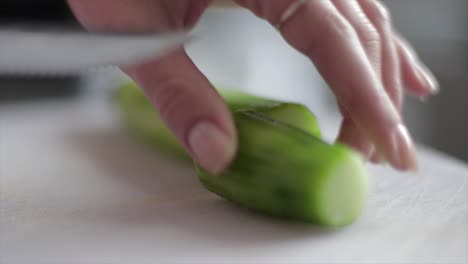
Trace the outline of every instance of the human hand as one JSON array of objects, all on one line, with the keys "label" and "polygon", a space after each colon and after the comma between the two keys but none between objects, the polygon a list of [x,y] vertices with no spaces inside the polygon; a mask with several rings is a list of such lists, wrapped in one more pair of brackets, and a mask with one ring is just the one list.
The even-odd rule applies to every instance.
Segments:
[{"label": "human hand", "polygon": [[411,47],[394,31],[389,13],[381,3],[376,0],[290,0],[279,1],[259,0],[239,0],[240,3],[278,27],[285,39],[294,47],[311,59],[334,93],[344,118],[341,127],[338,140],[353,147],[375,162],[387,161],[396,168],[402,170],[417,170],[417,161],[414,144],[401,116],[404,91],[409,92],[419,97],[425,97],[438,92],[438,84],[432,74],[418,59]]},{"label": "human hand", "polygon": [[[420,64],[408,45],[394,33],[386,11],[375,0],[309,0],[300,5],[288,16],[284,16],[298,1],[294,0],[273,1],[267,0],[236,0],[241,4],[274,25],[280,24],[280,30],[287,41],[313,61],[337,97],[344,119],[338,140],[359,150],[367,157],[375,159],[380,155],[396,168],[403,170],[417,169],[417,162],[413,143],[400,115],[403,101],[403,87],[417,96],[425,97],[437,91],[437,84],[431,74]],[[148,61],[140,65],[124,67],[124,71],[142,87],[169,127],[197,161],[210,172],[219,173],[229,164],[235,153],[237,144],[235,128],[227,108],[219,95],[193,63],[182,48],[162,59]],[[192,27],[211,1],[203,0],[67,0],[74,12],[83,25],[92,30],[155,31]]]},{"label": "human hand", "polygon": [[[163,58],[155,60],[149,60],[139,65],[122,67],[124,71],[143,88],[144,92],[156,108],[167,125],[194,158],[204,167],[212,173],[218,173],[226,167],[233,158],[237,145],[235,128],[229,112],[223,100],[202,73],[198,70],[182,47]],[[67,0],[70,6],[78,20],[87,28],[93,31],[164,31],[192,27],[197,21],[211,1],[201,0]]]}]

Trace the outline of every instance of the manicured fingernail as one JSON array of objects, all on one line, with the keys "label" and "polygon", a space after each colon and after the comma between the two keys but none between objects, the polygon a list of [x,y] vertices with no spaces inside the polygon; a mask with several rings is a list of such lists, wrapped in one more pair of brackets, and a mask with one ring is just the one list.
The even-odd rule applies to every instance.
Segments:
[{"label": "manicured fingernail", "polygon": [[234,157],[235,151],[235,140],[211,122],[207,121],[201,121],[195,124],[189,133],[188,140],[189,147],[194,157],[201,166],[213,174],[219,174],[227,167]]},{"label": "manicured fingernail", "polygon": [[418,171],[418,165],[415,148],[414,144],[409,133],[407,129],[404,125],[400,124],[394,131],[391,137],[391,144],[390,153],[388,153],[387,160],[398,169],[406,171]]},{"label": "manicured fingernail", "polygon": [[418,77],[422,82],[426,84],[426,86],[430,87],[431,91],[431,95],[432,93],[434,95],[439,93],[440,92],[440,88],[439,84],[437,80],[431,72],[426,68],[422,66],[419,66],[418,69]]}]

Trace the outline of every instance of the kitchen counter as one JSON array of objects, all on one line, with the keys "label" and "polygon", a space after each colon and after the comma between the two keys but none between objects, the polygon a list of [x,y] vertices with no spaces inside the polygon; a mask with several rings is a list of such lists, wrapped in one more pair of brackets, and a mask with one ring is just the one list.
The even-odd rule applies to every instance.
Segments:
[{"label": "kitchen counter", "polygon": [[[418,174],[401,174],[387,167],[370,166],[372,189],[365,212],[359,220],[347,228],[332,231],[309,225],[271,219],[239,208],[204,190],[198,182],[191,165],[167,157],[132,140],[120,126],[116,113],[108,101],[100,99],[79,99],[68,101],[48,101],[0,106],[0,263],[430,263],[468,263],[468,164],[419,145],[421,169]],[[321,124],[329,135],[335,126],[323,118]]]}]

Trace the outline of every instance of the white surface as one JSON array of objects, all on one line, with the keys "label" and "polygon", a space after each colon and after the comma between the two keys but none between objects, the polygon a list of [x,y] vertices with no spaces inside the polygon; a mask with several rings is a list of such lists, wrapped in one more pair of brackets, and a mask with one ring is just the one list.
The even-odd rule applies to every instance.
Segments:
[{"label": "white surface", "polygon": [[[468,263],[468,233],[467,205],[468,185],[468,166],[438,153],[421,149],[421,173],[417,175],[398,174],[390,169],[372,167],[373,187],[365,213],[356,223],[342,230],[328,231],[313,226],[270,219],[241,209],[205,191],[198,182],[191,167],[182,165],[145,148],[127,137],[117,125],[113,112],[102,102],[83,104],[76,102],[50,102],[41,104],[2,106],[0,113],[0,263],[223,263]],[[331,126],[322,124],[326,129]]]}]

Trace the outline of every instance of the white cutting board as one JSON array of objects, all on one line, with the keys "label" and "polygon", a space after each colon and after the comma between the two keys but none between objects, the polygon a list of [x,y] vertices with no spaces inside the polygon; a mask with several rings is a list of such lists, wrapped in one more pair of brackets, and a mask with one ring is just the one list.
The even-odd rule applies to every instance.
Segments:
[{"label": "white cutting board", "polygon": [[120,129],[113,113],[105,104],[57,103],[49,103],[21,106],[3,106],[0,111],[0,263],[230,263],[468,263],[468,221],[467,217],[468,189],[468,166],[441,154],[424,149],[420,149],[421,171],[418,175],[396,173],[388,168],[371,167],[373,187],[365,213],[356,223],[342,230],[328,231],[314,226],[271,219],[239,208],[205,191],[198,182],[190,165],[183,165],[136,143]]}]

